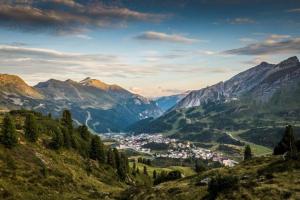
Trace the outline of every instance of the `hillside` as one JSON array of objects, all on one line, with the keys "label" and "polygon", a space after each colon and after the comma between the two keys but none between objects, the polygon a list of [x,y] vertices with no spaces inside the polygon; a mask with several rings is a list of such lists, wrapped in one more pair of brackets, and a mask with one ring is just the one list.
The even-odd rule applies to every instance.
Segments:
[{"label": "hillside", "polygon": [[[174,181],[163,183],[154,187],[132,187],[123,193],[123,199],[134,200],[146,199],[159,200],[171,200],[175,199],[178,200],[211,199],[238,199],[271,199],[300,199],[300,184],[299,180],[300,176],[300,162],[291,160],[289,161],[284,161],[281,157],[269,156],[267,157],[259,157],[249,161],[245,161],[238,165],[232,168],[222,168],[210,170],[199,174]],[[209,181],[215,177],[219,177],[220,185],[210,189],[208,187]]]},{"label": "hillside", "polygon": [[[296,130],[296,137],[300,137],[299,129],[300,121],[299,111],[300,105],[300,65],[297,57],[293,57],[276,65],[264,63],[239,74],[226,82],[191,93],[176,105],[173,109],[156,119],[146,119],[134,124],[128,128],[128,131],[139,133],[162,133],[170,137],[213,145],[213,148],[218,148],[215,144],[226,144],[240,146],[239,143],[248,143],[257,149],[260,154],[268,153],[267,149],[273,148],[280,138],[283,133],[282,128],[287,124],[292,124]],[[225,92],[224,87],[228,91],[232,91],[229,93]],[[197,102],[194,107],[192,102]],[[227,85],[235,85],[230,87]]]},{"label": "hillside", "polygon": [[[70,140],[66,140],[65,130],[60,123],[48,117],[45,117],[37,113],[34,113],[37,123],[38,138],[36,142],[29,141],[23,130],[25,117],[33,112],[23,111],[13,111],[12,116],[13,120],[16,121],[18,144],[12,148],[7,148],[0,143],[0,199],[43,199],[100,199],[98,198],[114,199],[117,194],[129,186],[120,178],[116,169],[107,163],[89,158],[87,154],[89,147],[89,142],[93,137],[89,132],[82,133],[80,128],[74,129],[72,134],[68,136]],[[61,147],[52,145],[53,141],[59,141],[56,134],[62,134],[60,128],[63,132]],[[2,122],[4,115],[0,115],[0,121]],[[1,133],[0,138],[4,138]],[[1,126],[3,130],[3,122]]]}]

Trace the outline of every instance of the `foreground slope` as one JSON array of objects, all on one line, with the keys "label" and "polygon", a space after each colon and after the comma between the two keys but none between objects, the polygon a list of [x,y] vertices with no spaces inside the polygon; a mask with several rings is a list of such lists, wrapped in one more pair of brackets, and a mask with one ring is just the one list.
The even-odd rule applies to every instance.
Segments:
[{"label": "foreground slope", "polygon": [[[256,199],[262,200],[271,199],[300,199],[300,162],[292,160],[288,161],[283,160],[282,157],[269,156],[267,157],[261,157],[245,162],[243,162],[233,168],[221,168],[207,171],[194,176],[189,177],[174,181],[164,183],[152,188],[147,187],[139,188],[131,188],[123,193],[123,199],[136,200],[144,199],[161,200],[161,199],[168,200],[176,199],[177,200],[212,199],[243,199],[247,200]],[[224,182],[220,189],[212,194],[209,192],[207,183],[212,178],[218,176],[227,177],[229,185]]]}]

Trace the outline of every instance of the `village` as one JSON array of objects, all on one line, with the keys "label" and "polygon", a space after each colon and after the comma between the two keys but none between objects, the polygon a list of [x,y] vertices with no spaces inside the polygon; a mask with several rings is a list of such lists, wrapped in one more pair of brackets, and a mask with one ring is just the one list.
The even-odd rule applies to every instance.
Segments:
[{"label": "village", "polygon": [[[221,163],[225,166],[231,167],[237,164],[238,162],[228,158],[221,153],[212,151],[208,149],[197,147],[189,141],[180,141],[176,139],[173,139],[165,137],[161,134],[143,134],[137,135],[115,134],[106,134],[105,137],[115,140],[117,142],[115,147],[118,149],[129,149],[152,156],[158,158],[166,158],[183,159],[192,158],[199,159],[210,160]],[[146,147],[154,144],[160,144],[168,148],[161,150],[156,150],[150,148],[152,147]]]}]

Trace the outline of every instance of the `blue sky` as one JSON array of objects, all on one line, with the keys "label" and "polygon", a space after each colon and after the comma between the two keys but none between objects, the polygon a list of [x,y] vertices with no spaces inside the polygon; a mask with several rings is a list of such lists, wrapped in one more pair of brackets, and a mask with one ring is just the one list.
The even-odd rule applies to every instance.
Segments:
[{"label": "blue sky", "polygon": [[276,63],[290,56],[299,55],[300,49],[300,2],[295,0],[196,0],[117,0],[113,1],[79,0],[4,0],[0,5],[0,73],[18,74],[30,85],[52,78],[63,80],[70,79],[78,81],[87,77],[95,78],[111,84],[117,84],[136,93],[151,97],[178,93],[188,90],[201,88],[227,79],[239,72],[265,61],[272,63]]}]

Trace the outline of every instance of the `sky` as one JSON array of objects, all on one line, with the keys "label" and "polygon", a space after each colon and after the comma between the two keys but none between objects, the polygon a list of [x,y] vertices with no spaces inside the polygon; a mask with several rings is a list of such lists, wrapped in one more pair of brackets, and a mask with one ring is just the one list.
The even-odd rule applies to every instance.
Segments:
[{"label": "sky", "polygon": [[60,80],[70,79],[79,81],[87,77],[95,78],[110,84],[117,84],[133,92],[149,97],[153,97],[176,94],[191,90],[199,89],[228,79],[234,75],[258,64],[263,61],[271,63],[277,63],[291,56],[300,56],[300,0],[141,0],[0,0],[0,73],[14,74],[19,76],[32,86],[38,83],[52,78]]}]

